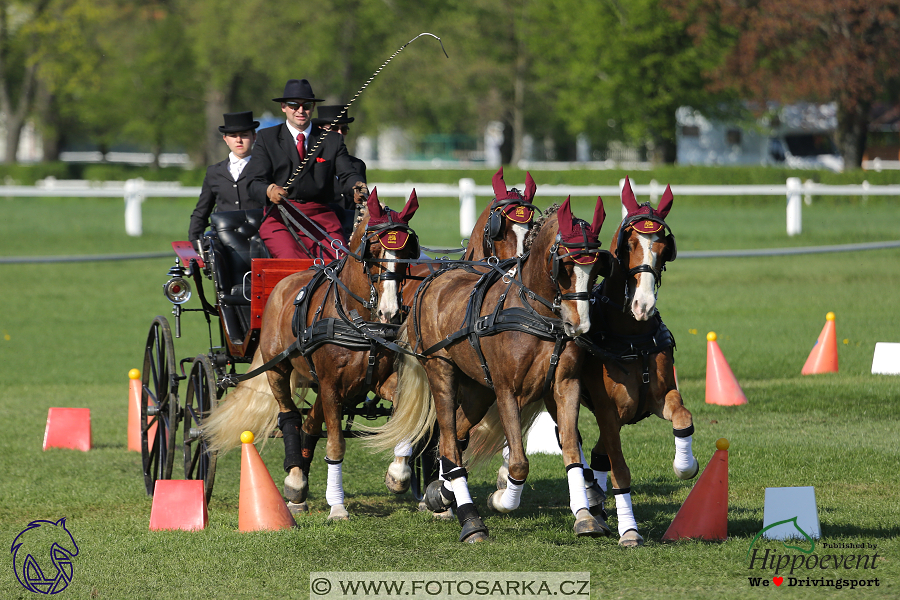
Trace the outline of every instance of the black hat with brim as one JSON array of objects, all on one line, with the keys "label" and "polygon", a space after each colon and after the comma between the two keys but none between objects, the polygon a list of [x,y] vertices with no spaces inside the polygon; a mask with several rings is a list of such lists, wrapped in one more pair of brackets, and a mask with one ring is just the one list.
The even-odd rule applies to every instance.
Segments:
[{"label": "black hat with brim", "polygon": [[251,110],[243,112],[227,113],[223,115],[224,119],[224,125],[218,128],[220,132],[224,134],[229,133],[237,133],[245,131],[256,130],[259,126],[261,122],[253,120],[253,114]]},{"label": "black hat with brim", "polygon": [[273,101],[282,102],[295,99],[319,102],[324,100],[316,98],[311,86],[307,79],[303,79],[299,80],[295,79],[287,80],[284,91],[283,96],[278,98],[274,98]]},{"label": "black hat with brim", "polygon": [[317,117],[312,119],[312,125],[319,126],[333,124],[348,124],[356,120],[352,117],[348,117],[346,113],[337,118],[345,107],[341,105],[322,105],[317,108]]}]

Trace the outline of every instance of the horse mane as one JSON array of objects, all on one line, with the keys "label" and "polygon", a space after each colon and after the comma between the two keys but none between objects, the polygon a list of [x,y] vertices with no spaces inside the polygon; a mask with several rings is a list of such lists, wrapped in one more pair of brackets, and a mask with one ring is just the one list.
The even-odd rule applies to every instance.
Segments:
[{"label": "horse mane", "polygon": [[529,252],[535,239],[536,239],[541,229],[551,216],[555,217],[557,212],[560,207],[559,203],[555,203],[546,209],[540,217],[536,219],[526,235],[524,242],[524,251],[525,253]]}]

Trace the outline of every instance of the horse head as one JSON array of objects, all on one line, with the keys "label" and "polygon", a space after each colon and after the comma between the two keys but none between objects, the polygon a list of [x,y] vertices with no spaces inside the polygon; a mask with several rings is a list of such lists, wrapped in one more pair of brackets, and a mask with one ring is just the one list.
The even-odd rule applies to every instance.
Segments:
[{"label": "horse head", "polygon": [[379,202],[377,196],[377,188],[373,188],[367,203],[367,217],[358,227],[353,238],[359,237],[357,254],[361,256],[369,279],[373,298],[377,297],[377,316],[383,323],[400,322],[402,301],[400,284],[406,279],[409,264],[403,261],[419,259],[420,254],[418,237],[408,224],[418,208],[417,196],[414,189],[408,201],[401,212],[397,213]]},{"label": "horse head", "polygon": [[629,309],[636,320],[645,321],[655,314],[657,294],[666,262],[674,260],[676,256],[675,239],[664,220],[671,209],[673,201],[671,187],[667,186],[657,208],[653,209],[649,203],[638,204],[627,177],[622,194],[622,201],[627,213],[614,238],[616,242],[613,251],[626,276],[624,309]]},{"label": "horse head", "polygon": [[572,336],[582,335],[590,329],[590,291],[599,275],[608,276],[613,266],[612,257],[608,251],[602,250],[598,238],[605,216],[602,199],[598,197],[591,223],[574,217],[571,210],[569,197],[556,211],[556,219],[548,219],[535,238],[530,251],[535,258],[546,255],[546,261],[541,261],[546,275],[545,279],[555,290],[554,305],[559,306],[558,313],[563,322],[566,334]]},{"label": "horse head", "polygon": [[465,260],[478,260],[492,255],[502,260],[523,255],[526,235],[533,225],[534,215],[539,209],[531,203],[536,191],[536,185],[530,174],[526,173],[526,183],[524,193],[515,188],[507,189],[504,179],[502,166],[492,179],[494,198],[479,218],[473,231],[473,235],[465,256]]}]

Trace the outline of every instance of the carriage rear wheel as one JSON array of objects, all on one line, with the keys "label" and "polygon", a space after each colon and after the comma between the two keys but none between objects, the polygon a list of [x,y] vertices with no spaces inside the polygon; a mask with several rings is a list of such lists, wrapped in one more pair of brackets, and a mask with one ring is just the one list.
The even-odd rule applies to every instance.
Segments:
[{"label": "carriage rear wheel", "polygon": [[217,405],[218,398],[215,372],[208,356],[199,354],[193,361],[188,382],[184,409],[183,446],[185,479],[203,480],[207,505],[210,500],[214,483],[217,455],[209,450],[201,431],[204,420]]},{"label": "carriage rear wheel", "polygon": [[178,379],[175,370],[174,350],[170,326],[164,317],[158,315],[152,323],[146,343],[142,373],[142,391],[140,423],[143,471],[147,495],[153,495],[156,481],[160,479],[171,479],[174,457],[175,436],[179,418]]}]

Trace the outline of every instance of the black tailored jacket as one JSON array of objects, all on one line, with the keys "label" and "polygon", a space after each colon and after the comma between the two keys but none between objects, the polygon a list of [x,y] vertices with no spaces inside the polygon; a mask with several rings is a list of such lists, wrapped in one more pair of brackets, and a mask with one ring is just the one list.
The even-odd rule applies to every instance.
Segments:
[{"label": "black tailored jacket", "polygon": [[[259,130],[257,140],[253,150],[253,158],[244,170],[250,177],[250,192],[252,197],[266,197],[266,190],[271,183],[286,187],[288,199],[327,204],[335,203],[336,190],[343,193],[352,193],[352,186],[357,182],[365,182],[364,177],[355,170],[341,135],[336,132],[327,132],[317,126],[312,128],[307,146],[309,158],[302,172],[296,176],[290,187],[285,186],[301,162],[293,138],[286,124],[280,125]],[[313,150],[321,136],[321,143]]]},{"label": "black tailored jacket", "polygon": [[250,191],[249,186],[251,179],[248,175],[248,168],[254,161],[256,157],[252,157],[245,167],[236,182],[229,171],[229,159],[209,166],[206,173],[197,205],[191,216],[189,230],[188,239],[192,241],[202,238],[204,230],[209,226],[209,218],[213,211],[221,212],[264,208],[266,199],[265,194],[261,196],[253,196]]}]

